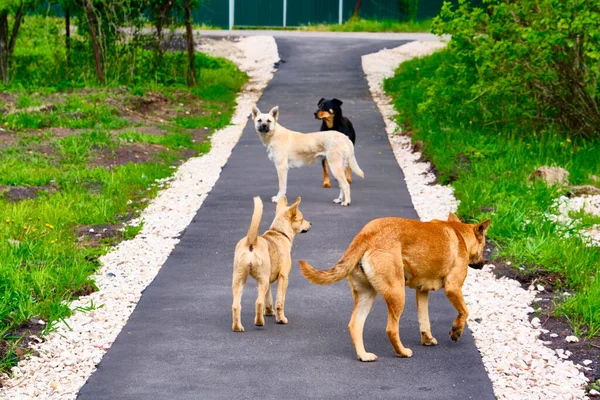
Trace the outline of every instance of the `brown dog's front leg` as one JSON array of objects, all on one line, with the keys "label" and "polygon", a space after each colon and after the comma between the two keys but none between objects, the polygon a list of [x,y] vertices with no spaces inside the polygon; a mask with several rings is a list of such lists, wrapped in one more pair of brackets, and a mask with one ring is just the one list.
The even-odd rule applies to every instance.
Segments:
[{"label": "brown dog's front leg", "polygon": [[331,186],[329,174],[328,169],[328,163],[326,159],[325,158],[322,162],[323,170],[323,183],[322,187],[325,188],[330,188]]}]

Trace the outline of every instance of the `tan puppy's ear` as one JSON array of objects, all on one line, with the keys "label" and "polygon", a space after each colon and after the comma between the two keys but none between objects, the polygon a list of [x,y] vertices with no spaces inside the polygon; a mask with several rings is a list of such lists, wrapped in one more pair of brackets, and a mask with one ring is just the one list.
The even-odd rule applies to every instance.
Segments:
[{"label": "tan puppy's ear", "polygon": [[275,120],[279,119],[278,118],[279,113],[279,109],[277,105],[270,110],[269,114],[274,117]]},{"label": "tan puppy's ear", "polygon": [[447,222],[461,222],[460,220],[454,213],[450,212],[448,216]]},{"label": "tan puppy's ear", "polygon": [[276,205],[276,212],[278,212],[280,211],[288,205],[287,201],[287,197],[284,195],[282,195],[278,201]]},{"label": "tan puppy's ear", "polygon": [[252,111],[252,118],[255,119],[256,119],[257,116],[261,114],[261,111],[257,108],[259,107],[253,106]]},{"label": "tan puppy's ear", "polygon": [[299,204],[301,203],[301,197],[298,197],[294,203],[292,204],[288,210],[291,214],[293,216],[297,213]]},{"label": "tan puppy's ear", "polygon": [[486,233],[489,228],[491,223],[489,219],[487,220],[476,225],[475,224],[474,230],[474,234],[475,232],[476,236],[481,237],[485,236]]}]

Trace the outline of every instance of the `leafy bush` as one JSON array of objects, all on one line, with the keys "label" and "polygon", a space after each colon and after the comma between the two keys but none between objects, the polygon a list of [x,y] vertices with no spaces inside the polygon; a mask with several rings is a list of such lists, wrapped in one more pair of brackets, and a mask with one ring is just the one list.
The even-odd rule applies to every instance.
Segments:
[{"label": "leafy bush", "polygon": [[[600,77],[600,2],[594,0],[484,0],[487,9],[471,8],[467,0],[460,0],[455,10],[449,2],[445,2],[440,15],[434,20],[433,33],[452,35],[449,47],[453,56],[451,62],[442,66],[440,75],[456,81],[457,85],[468,87],[470,100],[466,103],[465,114],[469,115],[473,109],[483,109],[484,124],[516,124],[532,127],[547,125],[549,120],[556,120],[573,134],[588,137],[600,135],[600,110],[598,102],[598,81]],[[444,83],[431,88],[428,97],[441,96],[449,100],[455,94],[450,85]]]}]

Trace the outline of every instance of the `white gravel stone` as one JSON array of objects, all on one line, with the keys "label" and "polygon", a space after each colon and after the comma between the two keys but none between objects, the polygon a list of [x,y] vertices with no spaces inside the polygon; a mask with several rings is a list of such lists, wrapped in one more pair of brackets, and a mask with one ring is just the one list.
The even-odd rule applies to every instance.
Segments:
[{"label": "white gravel stone", "polygon": [[202,39],[199,48],[203,52],[230,59],[249,75],[249,81],[237,98],[237,106],[230,125],[214,133],[211,138],[211,151],[203,156],[190,159],[180,166],[172,178],[157,182],[165,187],[143,212],[139,220],[131,223],[145,222],[142,230],[134,239],[120,243],[115,249],[100,259],[102,265],[95,276],[95,281],[100,291],[80,298],[71,304],[72,308],[104,305],[89,313],[76,312],[66,321],[71,329],[59,322],[54,332],[45,337],[45,341],[34,347],[40,356],[33,355],[22,361],[12,370],[13,376],[5,381],[0,391],[0,398],[13,399],[41,398],[46,399],[73,399],[127,321],[139,299],[142,291],[154,278],[179,240],[178,236],[189,224],[219,177],[222,168],[242,133],[251,109],[273,75],[275,62],[280,61],[275,41],[271,36],[252,36],[235,41]]},{"label": "white gravel stone", "polygon": [[592,360],[587,359],[583,361],[582,364],[586,366],[587,366],[591,364],[592,364]]},{"label": "white gravel stone", "polygon": [[[584,387],[588,381],[572,362],[560,359],[554,351],[546,347],[539,338],[540,330],[533,327],[528,318],[531,306],[536,294],[536,290],[524,290],[517,281],[505,278],[496,279],[492,271],[494,265],[486,265],[481,271],[470,269],[463,290],[469,309],[468,325],[472,332],[489,376],[493,384],[495,395],[500,399],[579,399],[586,398]],[[456,211],[458,203],[450,186],[431,185],[435,180],[429,163],[419,162],[420,154],[412,152],[410,138],[403,134],[395,121],[396,113],[391,101],[382,88],[382,79],[392,76],[400,63],[409,59],[430,54],[445,45],[440,43],[412,42],[402,46],[363,56],[362,63],[373,96],[384,118],[392,147],[404,174],[413,203],[421,220],[446,219],[449,211]]]},{"label": "white gravel stone", "polygon": [[579,341],[579,339],[575,336],[568,336],[564,339],[568,342],[571,343],[578,343]]}]

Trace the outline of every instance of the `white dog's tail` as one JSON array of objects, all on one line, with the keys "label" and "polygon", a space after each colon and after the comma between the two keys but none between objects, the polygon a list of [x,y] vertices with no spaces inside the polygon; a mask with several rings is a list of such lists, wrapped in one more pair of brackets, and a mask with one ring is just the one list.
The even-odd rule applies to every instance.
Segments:
[{"label": "white dog's tail", "polygon": [[349,165],[352,171],[357,175],[362,178],[364,178],[364,174],[357,162],[355,157],[354,152],[353,152],[350,157],[348,161],[349,161]]},{"label": "white dog's tail", "polygon": [[263,210],[263,204],[260,198],[257,195],[254,199],[254,210],[251,221],[247,236],[247,246],[254,246],[256,245],[259,232],[259,227],[262,216]]}]

